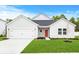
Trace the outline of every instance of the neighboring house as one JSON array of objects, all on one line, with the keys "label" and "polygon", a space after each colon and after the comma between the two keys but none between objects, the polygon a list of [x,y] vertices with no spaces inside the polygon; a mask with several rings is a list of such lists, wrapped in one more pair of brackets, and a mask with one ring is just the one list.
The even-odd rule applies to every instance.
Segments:
[{"label": "neighboring house", "polygon": [[48,16],[43,14],[39,14],[39,15],[33,18],[32,20],[27,18],[28,17],[26,17],[22,15],[19,16],[14,19],[14,20],[7,24],[7,38],[32,38],[43,37],[58,38],[74,38],[75,37],[74,33],[75,31],[75,27],[76,25],[70,22],[66,19],[63,18],[57,21],[55,21],[51,20]]},{"label": "neighboring house", "polygon": [[1,19],[0,20],[0,35],[5,35],[6,29],[6,21],[5,21]]}]

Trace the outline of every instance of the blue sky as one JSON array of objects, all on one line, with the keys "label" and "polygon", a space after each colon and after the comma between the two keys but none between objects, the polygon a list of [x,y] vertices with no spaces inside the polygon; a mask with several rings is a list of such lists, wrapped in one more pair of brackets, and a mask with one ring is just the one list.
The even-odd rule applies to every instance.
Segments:
[{"label": "blue sky", "polygon": [[7,18],[13,18],[21,14],[25,15],[27,17],[31,17],[31,18],[40,13],[42,13],[46,14],[50,17],[56,15],[64,14],[69,20],[72,16],[76,18],[79,17],[79,5],[3,5],[1,6],[0,4],[0,18],[6,19]]},{"label": "blue sky", "polygon": [[54,13],[59,12],[63,12],[63,13],[67,11],[71,11],[75,12],[75,11],[79,10],[79,6],[77,5],[18,5],[14,7],[21,9],[22,9],[26,11],[27,9],[28,12],[37,13],[41,13],[39,12],[44,13],[50,12]]}]

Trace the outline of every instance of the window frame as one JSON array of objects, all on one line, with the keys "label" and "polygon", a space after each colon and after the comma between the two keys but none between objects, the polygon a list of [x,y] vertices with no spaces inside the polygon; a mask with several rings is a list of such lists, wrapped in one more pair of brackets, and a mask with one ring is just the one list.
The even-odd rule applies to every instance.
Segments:
[{"label": "window frame", "polygon": [[58,28],[58,35],[62,35],[62,28]]},{"label": "window frame", "polygon": [[[67,33],[67,29],[65,28],[63,28],[63,35],[66,35]],[[65,30],[64,31],[64,29],[65,29]]]}]

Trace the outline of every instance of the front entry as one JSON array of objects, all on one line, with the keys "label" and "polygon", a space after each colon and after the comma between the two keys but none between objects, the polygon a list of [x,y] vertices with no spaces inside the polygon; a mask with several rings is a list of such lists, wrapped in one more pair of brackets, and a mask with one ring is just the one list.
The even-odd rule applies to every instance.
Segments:
[{"label": "front entry", "polygon": [[38,37],[49,37],[49,28],[39,28],[38,31]]},{"label": "front entry", "polygon": [[45,30],[45,37],[48,37],[48,30]]}]

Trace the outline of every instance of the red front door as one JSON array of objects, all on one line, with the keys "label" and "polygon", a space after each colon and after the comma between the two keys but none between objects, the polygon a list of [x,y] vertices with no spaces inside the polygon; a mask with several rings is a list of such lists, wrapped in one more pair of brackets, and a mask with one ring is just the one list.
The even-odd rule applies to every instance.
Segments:
[{"label": "red front door", "polygon": [[48,37],[48,30],[45,30],[45,37]]}]

